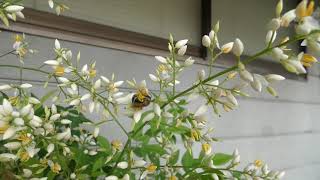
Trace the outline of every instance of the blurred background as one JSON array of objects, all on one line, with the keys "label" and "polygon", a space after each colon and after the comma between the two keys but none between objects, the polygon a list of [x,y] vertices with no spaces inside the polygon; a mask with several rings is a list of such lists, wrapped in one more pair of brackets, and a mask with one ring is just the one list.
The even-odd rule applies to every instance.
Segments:
[{"label": "blurred background", "polygon": [[[0,27],[3,32],[0,33],[0,54],[11,51],[15,33],[25,33],[31,48],[39,50],[37,54],[28,56],[24,61],[26,67],[40,67],[45,60],[54,58],[53,47],[55,38],[60,39],[62,46],[73,50],[74,55],[81,50],[81,63],[89,63],[93,60],[97,61],[98,74],[110,77],[113,72],[118,80],[128,80],[134,77],[138,81],[148,79],[148,74],[155,72],[157,62],[154,58],[155,55],[166,55],[166,40],[171,32],[176,40],[189,38],[188,56],[192,56],[196,61],[196,65],[185,71],[179,79],[181,83],[177,90],[183,90],[195,80],[198,71],[207,68],[206,53],[201,46],[201,38],[203,34],[208,33],[213,25],[220,19],[220,27],[219,40],[221,45],[234,40],[238,36],[245,44],[245,54],[249,56],[264,48],[267,23],[275,16],[276,0],[183,0],[89,0],[76,0],[64,1],[71,8],[58,17],[48,6],[47,0],[25,0],[25,19],[13,24],[10,28]],[[319,120],[320,110],[320,70],[318,64],[310,69],[307,76],[297,77],[286,73],[278,63],[273,61],[270,57],[266,56],[249,67],[256,73],[278,73],[289,79],[276,85],[276,89],[279,93],[279,98],[275,98],[264,92],[260,95],[248,89],[253,98],[240,98],[240,107],[229,113],[223,113],[221,118],[210,114],[209,125],[214,128],[214,136],[222,141],[214,144],[213,148],[215,152],[232,152],[235,148],[239,149],[243,164],[259,159],[263,160],[273,169],[286,170],[286,175],[284,179],[293,180],[320,180],[320,124]],[[23,79],[39,87],[33,89],[38,96],[43,95],[46,90],[42,88],[45,76],[28,72],[23,72]],[[13,83],[19,81],[19,72],[13,69],[0,69],[0,83]],[[116,129],[116,124],[105,124],[103,132],[110,139],[119,138],[124,140],[125,136]],[[213,72],[219,72],[229,65],[234,64],[234,59],[227,56],[218,60]],[[13,55],[8,55],[0,59],[0,64],[19,64],[17,57]],[[299,1],[293,0],[284,0],[286,11],[294,8]],[[148,85],[152,91],[157,91],[157,87],[148,80]],[[131,122],[124,118],[126,128],[130,128]],[[291,47],[294,51],[300,50],[298,44]],[[129,88],[122,88],[123,92],[134,91]],[[49,88],[57,87],[55,83],[50,82]],[[190,109],[194,110],[199,103],[194,103]],[[278,36],[286,36],[282,31]],[[293,33],[293,27],[288,33]]]}]

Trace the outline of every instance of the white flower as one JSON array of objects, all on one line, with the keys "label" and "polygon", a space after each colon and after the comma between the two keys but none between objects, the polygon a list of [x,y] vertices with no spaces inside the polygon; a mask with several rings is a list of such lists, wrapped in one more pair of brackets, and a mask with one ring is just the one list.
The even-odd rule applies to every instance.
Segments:
[{"label": "white flower", "polygon": [[130,180],[130,178],[129,174],[125,174],[122,178],[121,180]]},{"label": "white flower", "polygon": [[160,117],[161,115],[161,109],[159,105],[155,103],[154,104],[153,108],[156,115]]},{"label": "white flower", "polygon": [[194,60],[190,57],[186,59],[184,63],[184,66],[188,67],[186,66],[190,66],[195,63],[193,62],[196,60]]},{"label": "white flower", "polygon": [[0,155],[0,162],[7,162],[12,161],[17,159],[17,156],[13,154],[7,153],[3,153],[1,154]]},{"label": "white flower", "polygon": [[20,84],[20,88],[25,89],[31,88],[33,86],[31,84],[25,83],[21,85]]},{"label": "white flower", "polygon": [[161,56],[155,56],[156,60],[158,60],[160,63],[167,64],[167,59]]},{"label": "white flower", "polygon": [[104,179],[107,180],[116,180],[120,179],[116,176],[112,175],[110,176],[108,176]]},{"label": "white flower", "polygon": [[77,99],[72,100],[69,104],[69,105],[74,106],[76,106],[80,104],[80,99],[77,98]]},{"label": "white flower", "polygon": [[118,104],[129,104],[132,100],[132,96],[133,98],[134,93],[131,93],[123,97],[117,98],[116,101]]},{"label": "white flower", "polygon": [[230,42],[225,44],[221,47],[221,52],[225,53],[229,53],[233,48],[234,42]]},{"label": "white flower", "polygon": [[15,118],[14,121],[13,121],[16,126],[23,126],[24,124],[24,120],[21,118]]},{"label": "white flower", "polygon": [[284,77],[280,75],[274,74],[268,74],[270,75],[266,75],[265,77],[267,81],[271,82],[276,81],[280,81],[285,80],[285,77]]},{"label": "white flower", "polygon": [[208,35],[204,35],[202,39],[202,44],[203,46],[208,48],[208,46],[209,48],[211,44],[211,40],[209,36]]},{"label": "white flower", "polygon": [[54,144],[50,143],[47,147],[47,153],[48,151],[47,155],[51,154],[54,150],[55,147]]},{"label": "white flower", "polygon": [[0,91],[8,90],[12,88],[10,85],[1,85],[0,87]]},{"label": "white flower", "polygon": [[199,80],[203,80],[205,77],[205,71],[203,69],[199,71],[198,74],[198,78]]},{"label": "white flower", "polygon": [[82,101],[84,101],[90,98],[92,96],[90,95],[92,94],[88,93],[84,95],[79,99]]},{"label": "white flower", "polygon": [[52,10],[54,6],[54,4],[53,0],[48,0],[48,1],[49,6]]},{"label": "white flower", "polygon": [[293,10],[291,10],[284,14],[281,18],[281,26],[286,27],[288,27],[292,21],[294,21],[296,17],[295,10],[294,8]]},{"label": "white flower", "polygon": [[233,53],[237,56],[241,56],[243,52],[244,48],[244,46],[241,40],[237,38],[238,39],[235,39],[232,51],[233,51]]},{"label": "white flower", "polygon": [[100,128],[99,127],[95,127],[93,134],[93,137],[96,137],[94,138],[98,137],[100,130]]},{"label": "white flower", "polygon": [[37,104],[41,103],[39,100],[33,97],[29,97],[29,103],[33,104]]},{"label": "white flower", "polygon": [[207,112],[208,108],[208,106],[206,105],[201,105],[196,111],[194,115],[195,116],[200,116]]},{"label": "white flower", "polygon": [[94,84],[94,89],[99,89],[101,86],[101,80],[99,78]]},{"label": "white flower", "polygon": [[40,150],[40,148],[35,148],[35,144],[31,144],[33,145],[28,146],[26,149],[27,152],[30,157],[33,158]]},{"label": "white flower", "polygon": [[260,80],[258,79],[257,75],[253,75],[253,82],[250,83],[251,87],[258,92],[261,92],[262,90],[262,84]]},{"label": "white flower", "polygon": [[23,169],[23,177],[27,178],[31,177],[32,173],[33,172],[29,169]]},{"label": "white flower", "polygon": [[142,167],[146,165],[148,163],[146,161],[142,160],[135,160],[133,163],[133,167]]},{"label": "white flower", "polygon": [[5,115],[11,115],[12,111],[13,113],[13,108],[11,104],[7,99],[3,99],[3,106],[2,104],[3,110]]},{"label": "white flower", "polygon": [[33,105],[29,104],[25,106],[20,110],[20,114],[22,118],[23,117],[29,114],[32,108],[32,106]]},{"label": "white flower", "polygon": [[150,113],[143,118],[143,122],[145,122],[149,121],[153,119],[155,114],[154,113]]},{"label": "white flower", "polygon": [[15,5],[10,5],[6,7],[5,6],[5,10],[10,13],[14,13],[22,11],[24,8],[23,6]]},{"label": "white flower", "polygon": [[48,60],[44,62],[44,64],[54,66],[58,66],[60,63],[56,60]]},{"label": "white flower", "polygon": [[231,92],[227,91],[227,96],[226,97],[230,103],[231,102],[234,106],[238,106],[238,104],[237,100]]},{"label": "white flower", "polygon": [[267,33],[265,42],[267,46],[270,42],[271,44],[275,41],[277,34],[277,32],[275,31],[269,30],[271,31],[267,31],[269,32]]},{"label": "white flower", "polygon": [[272,57],[276,60],[283,60],[288,58],[288,55],[285,54],[282,49],[277,47],[278,48],[274,48],[272,51]]},{"label": "white flower", "polygon": [[243,79],[245,81],[249,82],[253,82],[253,77],[251,73],[249,71],[245,70],[240,70],[239,74],[242,80]]},{"label": "white flower", "polygon": [[161,80],[159,78],[152,74],[149,74],[150,79],[155,82],[159,82]]},{"label": "white flower", "polygon": [[128,162],[126,162],[122,161],[124,162],[119,162],[117,165],[118,168],[122,169],[126,169],[128,166]]},{"label": "white flower", "polygon": [[182,40],[180,40],[175,44],[175,48],[179,49],[186,45],[188,42],[188,40],[186,39]]},{"label": "white flower", "polygon": [[281,24],[281,22],[280,18],[274,18],[269,22],[268,29],[274,31],[275,31],[279,29]]},{"label": "white flower", "polygon": [[61,139],[68,140],[71,136],[71,130],[72,129],[68,128],[66,130],[62,132],[57,134],[56,137],[57,140],[63,140]]},{"label": "white flower", "polygon": [[69,81],[67,78],[63,77],[58,77],[58,80],[63,83],[68,83]]},{"label": "white flower", "polygon": [[73,173],[70,175],[70,179],[76,179],[76,175],[77,174]]},{"label": "white flower", "polygon": [[24,19],[26,17],[24,15],[21,11],[19,12],[14,13],[20,18]]},{"label": "white flower", "polygon": [[296,26],[296,33],[300,35],[306,35],[310,33],[311,31],[320,29],[319,21],[314,18],[310,16],[308,16],[303,18],[302,18],[301,22]]},{"label": "white flower", "polygon": [[61,115],[59,114],[55,114],[51,116],[49,120],[51,121],[55,121],[59,119]]},{"label": "white flower", "polygon": [[135,112],[134,111],[133,118],[136,123],[140,121],[142,113],[142,111],[140,110]]},{"label": "white flower", "polygon": [[13,137],[14,136],[15,136],[17,129],[13,127],[9,127],[5,132],[3,135],[3,140],[9,139]]},{"label": "white flower", "polygon": [[56,38],[55,40],[55,49],[60,49],[61,48],[60,43]]},{"label": "white flower", "polygon": [[180,56],[182,56],[186,53],[187,47],[187,45],[186,45],[184,46],[183,46],[179,49],[177,54]]},{"label": "white flower", "polygon": [[4,144],[5,145],[2,145],[10,150],[16,150],[20,148],[21,147],[21,143],[19,142],[11,142]]},{"label": "white flower", "polygon": [[71,124],[72,122],[72,121],[67,119],[63,119],[59,122],[61,122],[61,124],[68,125],[66,124]]}]

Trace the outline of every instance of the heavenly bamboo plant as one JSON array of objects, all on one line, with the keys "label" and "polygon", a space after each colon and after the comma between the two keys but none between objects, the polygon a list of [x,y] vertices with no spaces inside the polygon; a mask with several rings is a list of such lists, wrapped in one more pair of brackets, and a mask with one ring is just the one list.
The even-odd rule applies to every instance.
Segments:
[{"label": "heavenly bamboo plant", "polygon": [[[171,180],[182,179],[242,179],[265,180],[281,179],[285,173],[277,170],[270,170],[267,164],[260,160],[256,160],[238,169],[240,155],[236,147],[233,153],[217,152],[212,151],[212,145],[217,139],[213,138],[212,129],[207,122],[207,110],[212,107],[214,113],[220,115],[221,110],[228,112],[238,107],[237,97],[249,95],[243,88],[249,87],[258,92],[265,90],[274,96],[278,96],[273,82],[285,80],[283,76],[275,74],[253,74],[246,68],[247,64],[258,59],[262,56],[269,55],[290,72],[298,74],[306,74],[306,68],[317,62],[316,58],[320,53],[320,32],[313,1],[302,0],[296,8],[283,13],[283,0],[279,0],[275,10],[275,16],[269,23],[265,43],[265,48],[243,60],[244,45],[239,38],[220,46],[219,41],[219,22],[214,26],[213,30],[203,37],[202,42],[209,52],[209,68],[198,72],[196,81],[187,89],[178,92],[180,74],[187,68],[191,67],[195,61],[190,57],[182,61],[186,54],[188,39],[176,41],[170,36],[168,46],[168,57],[154,56],[159,65],[148,75],[152,82],[160,88],[158,92],[150,92],[145,80],[118,80],[114,74],[110,77],[100,76],[95,61],[80,67],[81,58],[80,52],[76,55],[57,40],[54,43],[55,58],[44,60],[44,65],[39,68],[29,66],[23,60],[26,55],[34,53],[27,42],[24,35],[16,35],[13,51],[2,55],[15,54],[21,62],[19,66],[0,63],[0,68],[17,68],[21,71],[30,71],[49,77],[44,87],[52,80],[57,82],[56,90],[51,90],[43,97],[36,97],[32,92],[32,85],[28,83],[4,84],[0,85],[0,173],[1,179],[103,179],[107,180],[152,179],[167,179]],[[16,17],[24,18],[22,1],[5,0],[0,3],[0,16],[3,23],[9,27],[9,20],[16,20]],[[114,121],[120,130],[127,136],[125,141],[109,138],[107,134],[99,135],[100,126]],[[217,73],[212,72],[216,59],[227,54],[234,54],[235,65]],[[281,29],[287,29],[294,26],[296,34],[291,37],[278,37],[277,32]],[[287,46],[299,42],[308,49],[308,53],[291,51]],[[56,8],[57,14],[68,7],[55,1],[49,0],[49,7]],[[190,111],[187,106],[196,99],[204,103],[195,111]],[[120,87],[126,84],[136,90],[132,93],[122,92]],[[132,120],[132,125],[129,129],[124,125],[123,116]],[[99,116],[99,121],[87,119],[88,114]],[[47,65],[53,70],[49,72],[41,69]],[[202,152],[196,153],[197,146]],[[237,81],[235,85],[228,81]]]}]

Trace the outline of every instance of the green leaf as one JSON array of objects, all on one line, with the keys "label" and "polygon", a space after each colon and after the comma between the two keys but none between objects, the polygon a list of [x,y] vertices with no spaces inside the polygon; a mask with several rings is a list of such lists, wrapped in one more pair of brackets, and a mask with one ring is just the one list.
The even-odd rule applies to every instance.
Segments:
[{"label": "green leaf", "polygon": [[5,14],[2,12],[0,12],[0,18],[4,24],[8,27],[9,27],[9,21]]},{"label": "green leaf", "polygon": [[156,144],[152,144],[148,145],[145,145],[142,147],[144,150],[148,152],[152,152],[156,153],[160,155],[164,155],[166,152],[160,145]]},{"label": "green leaf", "polygon": [[93,172],[103,167],[103,166],[105,162],[105,158],[103,157],[101,157],[95,161],[93,165],[92,172]]},{"label": "green leaf", "polygon": [[199,159],[195,159],[193,158],[193,154],[188,151],[186,151],[182,158],[182,165],[184,166],[184,170],[187,171],[191,168],[196,167],[198,167],[201,163]]},{"label": "green leaf", "polygon": [[177,162],[179,158],[180,152],[179,150],[178,150],[174,152],[171,156],[169,160],[169,165],[175,165]]},{"label": "green leaf", "polygon": [[106,152],[111,152],[112,150],[111,146],[108,140],[105,138],[101,136],[98,136],[97,139],[98,143],[102,149],[103,148]]},{"label": "green leaf", "polygon": [[232,160],[233,156],[228,154],[221,153],[217,153],[213,156],[212,161],[213,159],[213,164],[217,166],[223,165],[227,163]]}]

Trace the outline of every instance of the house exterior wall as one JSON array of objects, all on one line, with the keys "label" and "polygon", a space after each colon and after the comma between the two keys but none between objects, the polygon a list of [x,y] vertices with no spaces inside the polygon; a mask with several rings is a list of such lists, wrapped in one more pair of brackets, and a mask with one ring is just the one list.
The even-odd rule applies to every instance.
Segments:
[{"label": "house exterior wall", "polygon": [[[314,66],[306,81],[287,80],[276,85],[280,98],[274,98],[266,93],[259,94],[249,91],[253,98],[241,98],[239,108],[229,113],[224,113],[222,117],[210,116],[209,123],[215,130],[215,137],[221,138],[222,142],[215,143],[212,149],[216,152],[231,152],[237,147],[240,152],[243,165],[258,158],[264,160],[271,167],[287,171],[286,180],[316,180],[320,179],[320,140],[320,124],[319,120],[320,110],[320,66]],[[154,72],[157,62],[152,56],[133,53],[128,52],[61,41],[62,46],[72,49],[75,54],[80,49],[82,62],[86,63],[93,59],[97,61],[98,69],[101,75],[109,76],[114,72],[118,80],[125,80],[134,77],[138,80],[148,79],[148,74]],[[143,31],[162,37],[166,37],[167,33],[161,33],[172,30],[180,38],[189,37],[194,38],[194,43],[198,43],[195,38],[198,30],[190,29],[199,22],[191,22],[194,17],[190,16],[189,21],[184,23],[191,28],[186,28],[176,20],[168,18],[172,21],[167,24],[162,24],[160,30],[155,27],[142,27],[141,23],[154,23],[151,17],[145,17],[151,19],[144,21],[132,21],[114,22],[120,27],[127,27],[124,23],[128,23],[131,30]],[[53,58],[53,40],[41,37],[28,36],[28,40],[33,48],[39,50],[39,53],[26,59],[24,65],[37,67],[41,65],[43,61]],[[184,90],[195,78],[198,70],[208,68],[204,65],[196,64],[190,69],[186,70],[179,79],[182,83],[177,90]],[[24,72],[25,80],[36,85],[35,92],[39,95],[44,95],[41,80],[45,81],[46,76]],[[11,69],[0,69],[0,84],[18,82],[19,76],[18,72]],[[84,6],[85,1],[79,0],[79,7],[71,7],[76,15],[91,21],[108,22],[107,20],[95,19],[96,15],[102,18],[103,14],[95,15],[93,9],[81,13],[76,9]],[[6,42],[11,42],[13,34],[3,31],[0,35],[0,54],[6,52],[11,49],[11,44]],[[109,139],[119,138],[125,139],[124,135],[115,130],[116,124],[106,124],[103,131]],[[15,56],[7,56],[0,59],[0,64],[20,64]],[[42,3],[33,0],[29,5],[39,9],[44,8],[46,1]],[[192,13],[192,6],[183,5],[183,10]],[[128,129],[132,123],[124,118],[123,122]],[[195,109],[201,102],[197,102],[190,106],[191,111]],[[158,89],[149,80],[148,84],[153,91]],[[243,30],[238,36],[250,38]],[[121,20],[125,16],[120,17],[113,16],[110,20]],[[175,3],[176,11],[180,10],[179,5],[188,3]],[[159,14],[154,13],[155,18],[163,18]],[[223,70],[222,68],[215,68],[214,73]],[[51,82],[49,88],[53,88],[57,85]],[[255,45],[260,42],[251,42],[250,47]],[[104,13],[102,9],[96,13]],[[227,17],[221,24],[228,21]],[[132,91],[126,88],[122,91]],[[103,1],[96,1],[97,4]],[[149,4],[145,6],[155,6]],[[229,24],[230,29],[233,24]],[[123,3],[127,1],[118,1]]]}]

